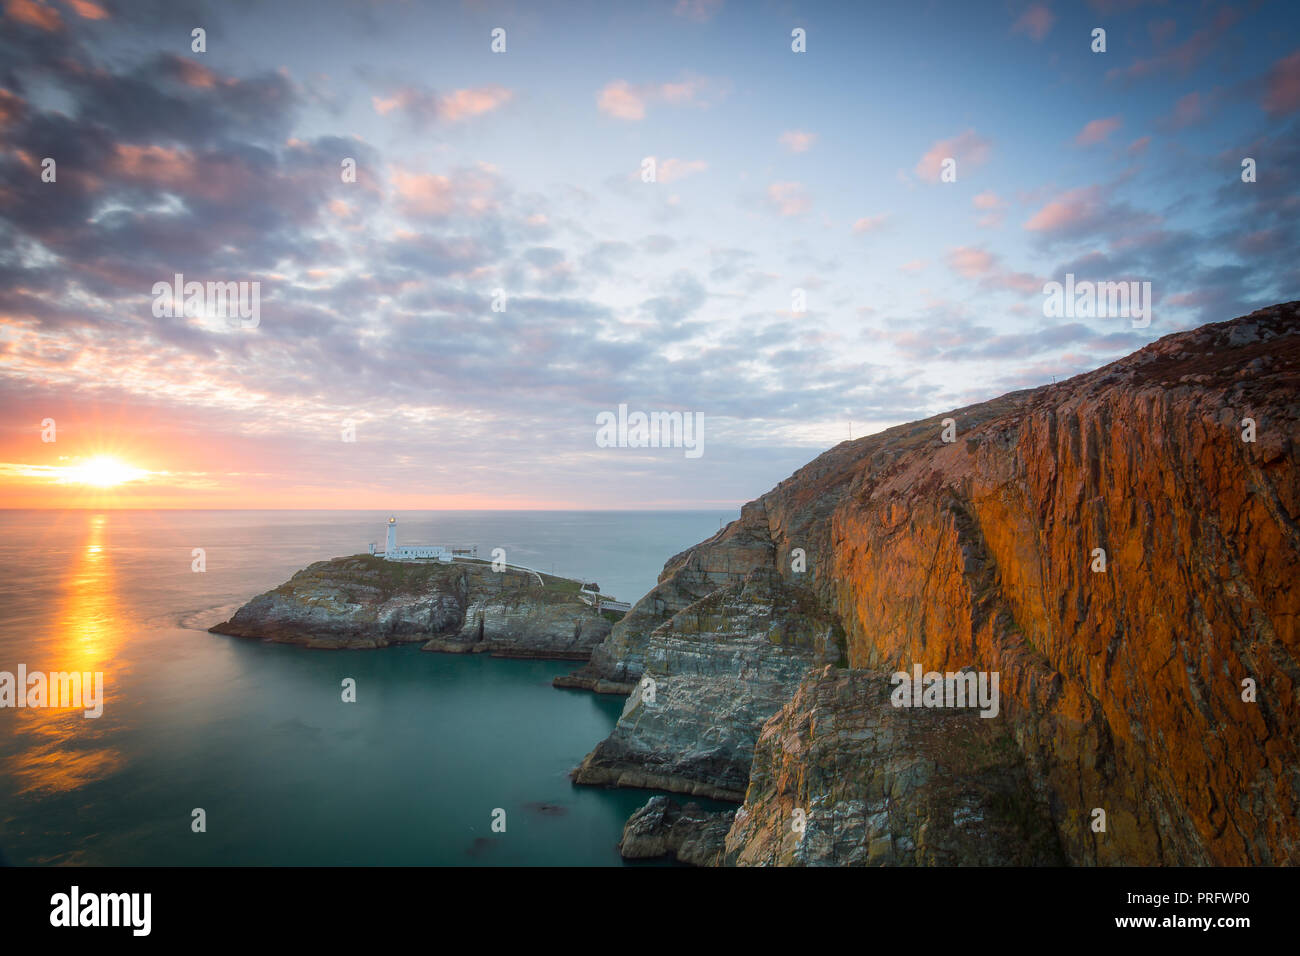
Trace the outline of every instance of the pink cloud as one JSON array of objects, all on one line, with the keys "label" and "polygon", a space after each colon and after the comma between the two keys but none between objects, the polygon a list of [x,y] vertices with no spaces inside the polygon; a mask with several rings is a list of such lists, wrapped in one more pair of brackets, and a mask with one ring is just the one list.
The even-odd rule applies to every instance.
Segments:
[{"label": "pink cloud", "polygon": [[639,120],[645,117],[645,99],[623,80],[614,80],[598,93],[598,108],[603,112],[616,118],[627,120]]},{"label": "pink cloud", "polygon": [[58,12],[50,6],[30,0],[7,0],[5,7],[6,16],[24,24],[49,32],[57,32],[63,28],[62,20]]},{"label": "pink cloud", "polygon": [[721,10],[724,4],[724,0],[677,0],[674,10],[674,15],[698,22],[708,22]]},{"label": "pink cloud", "polygon": [[108,12],[101,6],[89,0],[65,0],[66,4],[72,8],[75,13],[83,19],[99,20],[108,18]]},{"label": "pink cloud", "polygon": [[424,216],[447,216],[454,207],[454,196],[450,179],[445,176],[430,174],[406,173],[398,169],[393,176],[393,183],[396,193],[408,213]]},{"label": "pink cloud", "polygon": [[806,152],[813,144],[817,138],[815,134],[799,130],[791,130],[782,133],[779,141],[791,151],[798,153]]},{"label": "pink cloud", "polygon": [[1117,116],[1089,121],[1077,135],[1074,144],[1082,146],[1095,144],[1103,141],[1113,132],[1121,126],[1121,120]]},{"label": "pink cloud", "polygon": [[1144,154],[1151,142],[1151,137],[1148,135],[1140,138],[1131,143],[1128,148],[1128,153],[1134,156]]},{"label": "pink cloud", "polygon": [[178,58],[174,62],[181,82],[192,87],[206,89],[216,86],[219,81],[216,73],[207,67],[188,59]]},{"label": "pink cloud", "polygon": [[889,213],[883,213],[878,215],[859,218],[854,224],[852,228],[852,233],[860,235],[875,230],[884,224],[889,217]]},{"label": "pink cloud", "polygon": [[700,160],[689,161],[673,158],[667,158],[661,161],[656,161],[656,178],[658,182],[667,183],[707,170],[708,166],[707,162]]},{"label": "pink cloud", "polygon": [[1001,225],[1003,217],[1003,210],[1007,204],[991,190],[974,195],[972,199],[972,204],[975,209],[985,211],[983,215],[977,220],[977,225],[984,227],[995,227]]},{"label": "pink cloud", "polygon": [[1167,72],[1187,73],[1212,53],[1222,38],[1223,34],[1233,26],[1240,17],[1239,13],[1231,7],[1223,7],[1216,15],[1212,25],[1195,32],[1183,43],[1153,56],[1137,60],[1128,67],[1109,70],[1106,75],[1108,79],[1117,77],[1131,80]]},{"label": "pink cloud", "polygon": [[1021,17],[1012,25],[1011,33],[1024,33],[1037,42],[1043,40],[1050,30],[1055,18],[1049,8],[1042,4],[1033,4],[1025,10]]},{"label": "pink cloud", "polygon": [[1096,186],[1070,190],[1048,203],[1023,224],[1026,230],[1048,233],[1066,230],[1086,222],[1094,215],[1100,192]]},{"label": "pink cloud", "polygon": [[973,247],[958,247],[948,252],[948,262],[951,269],[963,276],[969,278],[977,278],[989,272],[994,265],[995,257],[987,251]]},{"label": "pink cloud", "polygon": [[372,97],[373,108],[381,115],[387,115],[395,111],[400,111],[417,120],[441,119],[450,122],[457,122],[493,111],[511,100],[514,94],[511,90],[497,85],[478,88],[460,89],[443,96],[414,87],[401,88],[388,97]]},{"label": "pink cloud", "polygon": [[498,181],[490,166],[481,164],[475,168],[457,170],[450,175],[428,174],[395,170],[391,179],[400,209],[405,215],[423,218],[442,218],[455,214],[476,218],[497,209]]},{"label": "pink cloud", "polygon": [[776,182],[769,185],[767,189],[767,198],[778,214],[784,216],[798,216],[807,212],[811,207],[811,201],[807,194],[804,186],[797,182]]},{"label": "pink cloud", "polygon": [[1267,89],[1262,106],[1271,115],[1285,115],[1300,109],[1300,49],[1297,50],[1274,65],[1267,80]]},{"label": "pink cloud", "polygon": [[442,99],[440,104],[442,117],[453,122],[490,112],[509,101],[513,95],[511,90],[498,86],[457,90]]},{"label": "pink cloud", "polygon": [[615,118],[632,121],[638,121],[644,118],[649,104],[659,102],[681,106],[706,107],[727,94],[726,84],[708,77],[688,76],[683,80],[658,84],[633,85],[622,79],[616,79],[606,84],[597,94],[597,105],[599,110]]},{"label": "pink cloud", "polygon": [[947,256],[948,265],[957,274],[969,279],[979,279],[981,286],[1004,289],[1021,292],[1037,292],[1043,283],[1030,274],[1009,271],[1001,268],[997,257],[986,250],[975,247],[964,246],[951,249]]},{"label": "pink cloud", "polygon": [[944,159],[952,158],[957,161],[959,175],[962,165],[980,165],[988,160],[991,150],[991,144],[971,129],[949,139],[936,141],[922,157],[915,167],[915,174],[924,181],[938,182]]},{"label": "pink cloud", "polygon": [[1180,98],[1176,103],[1172,115],[1166,120],[1172,128],[1177,129],[1192,125],[1205,117],[1202,102],[1198,92],[1194,91]]}]

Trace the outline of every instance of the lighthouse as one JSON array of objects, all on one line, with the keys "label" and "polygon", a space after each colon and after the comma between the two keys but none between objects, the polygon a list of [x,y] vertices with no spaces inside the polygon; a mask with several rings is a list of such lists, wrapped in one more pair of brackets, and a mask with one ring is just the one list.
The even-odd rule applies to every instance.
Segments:
[{"label": "lighthouse", "polygon": [[[409,545],[399,548],[396,539],[396,516],[390,516],[387,523],[386,547],[382,557],[389,561],[399,561],[435,559],[444,563],[451,563],[456,557],[477,559],[477,545],[449,546],[437,545]],[[376,554],[376,544],[370,544],[370,554]]]}]

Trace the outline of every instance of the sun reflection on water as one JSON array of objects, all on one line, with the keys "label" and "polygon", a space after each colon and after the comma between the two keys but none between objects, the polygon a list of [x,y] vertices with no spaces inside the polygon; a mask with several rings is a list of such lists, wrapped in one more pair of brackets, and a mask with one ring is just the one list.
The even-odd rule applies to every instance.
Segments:
[{"label": "sun reflection on water", "polygon": [[124,637],[115,590],[115,575],[111,555],[106,549],[108,523],[105,514],[88,516],[85,545],[79,548],[65,574],[62,602],[57,616],[55,644],[45,646],[40,659],[26,661],[29,672],[103,672],[104,717],[89,719],[84,716],[85,709],[22,708],[15,711],[17,733],[30,738],[16,761],[15,777],[22,781],[20,792],[74,790],[112,772],[122,762],[120,752],[99,742],[107,735],[107,725],[101,724],[111,708],[113,688],[125,673],[117,654]]}]

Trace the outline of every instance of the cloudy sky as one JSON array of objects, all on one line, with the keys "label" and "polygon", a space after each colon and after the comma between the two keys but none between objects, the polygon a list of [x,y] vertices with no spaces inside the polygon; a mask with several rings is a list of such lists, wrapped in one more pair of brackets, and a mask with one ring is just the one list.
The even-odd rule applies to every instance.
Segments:
[{"label": "cloudy sky", "polygon": [[[800,3],[664,0],[635,3],[191,2],[184,0],[0,0],[0,505],[11,507],[726,508],[757,496],[837,441],[1096,367],[1167,333],[1299,296],[1300,153],[1300,6],[1286,0]],[[1154,306],[1148,328],[1121,317],[1045,317],[1043,284],[1070,274],[1088,281],[1150,281]],[[705,452],[597,446],[595,417],[619,407],[703,414]],[[260,282],[260,321],[242,329],[207,315],[155,316],[153,286],[180,273],[189,281]],[[1244,157],[1256,160],[1257,182],[1241,182]],[[1091,50],[1096,27],[1106,30],[1106,52]],[[805,30],[806,52],[792,51],[794,29]],[[193,29],[206,30],[206,51],[194,52]]]}]

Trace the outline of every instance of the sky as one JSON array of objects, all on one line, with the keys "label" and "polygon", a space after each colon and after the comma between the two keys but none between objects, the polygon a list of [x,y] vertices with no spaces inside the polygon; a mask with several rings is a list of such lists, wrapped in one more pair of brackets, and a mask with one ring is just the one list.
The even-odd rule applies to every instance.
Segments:
[{"label": "sky", "polygon": [[[0,0],[0,507],[670,509],[739,507],[840,441],[1096,368],[1164,335],[1300,297],[1300,3],[1135,0],[805,3],[670,0],[582,3]],[[1150,324],[1115,315],[1048,315],[1044,285],[1074,281],[1150,283]],[[597,419],[621,407],[703,421],[699,451],[598,442]],[[258,283],[256,321],[233,321],[209,302],[190,313],[158,307],[156,285],[182,281]]]}]

